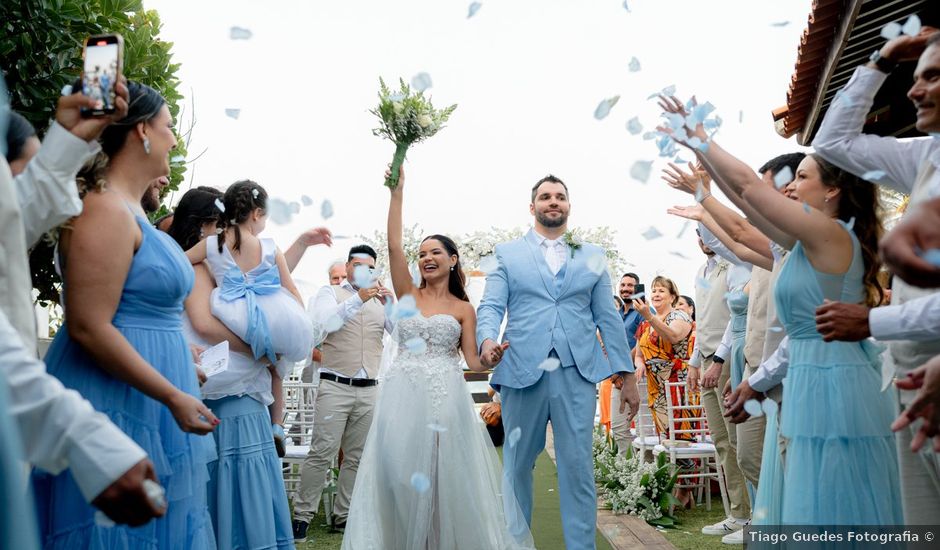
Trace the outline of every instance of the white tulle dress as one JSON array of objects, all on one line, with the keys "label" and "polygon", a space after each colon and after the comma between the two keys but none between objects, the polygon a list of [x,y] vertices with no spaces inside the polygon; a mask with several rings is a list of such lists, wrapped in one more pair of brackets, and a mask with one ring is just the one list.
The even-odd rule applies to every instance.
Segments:
[{"label": "white tulle dress", "polygon": [[[453,316],[441,314],[429,317],[417,316],[399,321],[395,336],[398,354],[382,377],[373,422],[359,467],[342,547],[349,550],[481,549],[490,550],[535,548],[515,498],[503,499],[499,458],[475,409],[464,379],[459,348],[461,326]],[[524,532],[511,534],[507,524],[523,526]]]}]

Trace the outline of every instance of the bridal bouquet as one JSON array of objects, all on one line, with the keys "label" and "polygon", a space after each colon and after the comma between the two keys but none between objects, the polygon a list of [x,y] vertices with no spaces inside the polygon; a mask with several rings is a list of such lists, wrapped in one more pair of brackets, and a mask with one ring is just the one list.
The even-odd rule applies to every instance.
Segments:
[{"label": "bridal bouquet", "polygon": [[419,91],[414,93],[404,80],[400,80],[400,89],[394,93],[380,77],[379,106],[370,112],[379,117],[381,124],[379,128],[373,129],[373,134],[389,139],[396,144],[396,149],[391,167],[391,175],[384,184],[393,189],[398,185],[399,171],[410,146],[434,135],[441,129],[457,106],[456,104],[441,110],[435,110],[430,100]]}]

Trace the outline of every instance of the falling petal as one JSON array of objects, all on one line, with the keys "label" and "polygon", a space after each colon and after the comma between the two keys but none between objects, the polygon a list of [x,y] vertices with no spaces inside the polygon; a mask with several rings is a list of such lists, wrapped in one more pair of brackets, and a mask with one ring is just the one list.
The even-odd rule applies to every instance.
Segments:
[{"label": "falling petal", "polygon": [[662,233],[654,227],[650,226],[649,228],[644,231],[641,235],[644,239],[648,240],[652,240],[657,238],[662,237]]},{"label": "falling petal", "polygon": [[743,110],[739,110],[739,123],[743,123],[744,114]]},{"label": "falling petal", "polygon": [[506,439],[507,444],[509,448],[513,448],[517,443],[521,437],[521,428],[517,426],[511,430]]},{"label": "falling petal", "polygon": [[303,205],[303,206],[308,207],[312,205],[313,201],[310,197],[306,195],[302,195],[301,197],[301,201]]},{"label": "falling petal", "polygon": [[329,317],[324,324],[324,329],[328,332],[334,332],[338,330],[343,326],[344,322],[342,318],[337,315],[332,315],[334,316]]},{"label": "falling petal", "polygon": [[448,429],[444,426],[439,424],[433,423],[429,423],[427,426],[429,430],[430,430],[437,433],[443,433],[447,431]]},{"label": "falling petal", "polygon": [[691,225],[691,221],[690,220],[686,220],[683,224],[676,238],[681,239],[690,226]]},{"label": "falling petal", "polygon": [[467,19],[472,18],[478,11],[482,5],[480,2],[471,2],[468,8],[468,12]]},{"label": "falling petal", "polygon": [[560,360],[555,357],[550,357],[541,362],[538,368],[543,371],[550,372],[558,369],[561,365]]},{"label": "falling petal", "polygon": [[428,477],[424,474],[419,472],[415,472],[411,478],[411,485],[415,491],[422,494],[426,492],[430,489],[430,481]]},{"label": "falling petal", "polygon": [[619,100],[620,96],[619,95],[606,99],[602,100],[595,109],[594,116],[597,120],[601,120],[607,117],[611,109]]},{"label": "falling petal", "polygon": [[331,201],[325,198],[321,205],[321,217],[325,220],[331,218],[334,214],[334,210]]},{"label": "falling petal", "polygon": [[598,275],[604,272],[607,268],[607,261],[606,257],[602,254],[597,254],[588,258],[586,263],[589,270],[593,273]]},{"label": "falling petal", "polygon": [[634,117],[627,121],[626,128],[632,135],[636,135],[642,133],[643,127],[638,117]]},{"label": "falling petal", "polygon": [[702,140],[700,138],[696,137],[692,136],[694,137],[689,138],[687,142],[689,146],[693,148],[697,148],[702,144]]},{"label": "falling petal", "polygon": [[771,25],[769,26],[776,27],[785,27],[789,25],[790,21],[786,20],[788,21],[782,21],[771,23]]},{"label": "falling petal", "polygon": [[225,208],[224,204],[220,199],[216,198],[214,202],[215,206],[219,209],[221,213],[225,213]]},{"label": "falling petal", "polygon": [[631,11],[628,4],[628,0],[624,0],[622,5],[624,9],[628,12],[630,12]]},{"label": "falling petal", "polygon": [[653,161],[636,161],[632,166],[630,170],[630,176],[634,179],[643,183],[646,183],[650,177]]},{"label": "falling petal", "polygon": [[677,251],[670,251],[670,255],[671,254],[680,258],[688,260],[691,259],[686,255],[681,252]]},{"label": "falling petal", "polygon": [[899,23],[895,22],[890,22],[883,27],[880,32],[880,35],[884,38],[888,40],[895,38],[901,34],[903,27]]},{"label": "falling petal", "polygon": [[423,354],[427,352],[427,344],[425,340],[419,337],[415,337],[408,340],[404,343],[405,346],[408,351],[414,354]]},{"label": "falling petal", "polygon": [[709,144],[707,141],[703,141],[696,146],[694,147],[698,150],[704,153],[707,153],[709,148]]},{"label": "falling petal", "polygon": [[806,213],[810,213],[811,212],[811,208],[804,200],[803,204],[803,208]]},{"label": "falling petal", "polygon": [[752,417],[759,417],[764,415],[760,402],[755,399],[749,399],[744,404],[744,410]]},{"label": "falling petal", "polygon": [[770,414],[778,411],[778,404],[775,400],[767,398],[762,403],[761,407],[765,414]]},{"label": "falling petal", "polygon": [[872,171],[865,172],[862,176],[862,178],[868,181],[876,183],[883,178],[886,174],[886,172],[882,170],[870,170]]},{"label": "falling petal", "polygon": [[698,277],[696,280],[696,287],[706,291],[710,289],[712,285],[708,280],[703,277]]},{"label": "falling petal", "polygon": [[902,27],[901,30],[905,35],[912,36],[916,36],[920,32],[921,28],[921,21],[917,14],[912,14],[907,20]]},{"label": "falling petal", "polygon": [[240,109],[236,108],[226,108],[225,111],[225,115],[233,119],[238,119],[240,115]]},{"label": "falling petal", "polygon": [[417,92],[422,92],[432,87],[432,81],[430,75],[426,72],[420,72],[413,77],[411,81],[411,85]]},{"label": "falling petal", "polygon": [[641,70],[641,65],[638,59],[634,55],[631,59],[628,66],[628,70],[631,72],[637,72]]},{"label": "falling petal", "polygon": [[479,270],[485,273],[490,273],[494,271],[499,268],[499,263],[497,258],[494,253],[481,258],[479,264]]},{"label": "falling petal", "polygon": [[181,155],[176,155],[172,157],[171,156],[170,162],[174,164],[178,164],[183,162],[185,161],[185,157]]},{"label": "falling petal", "polygon": [[249,29],[234,26],[230,28],[230,39],[235,40],[247,40],[252,38],[253,34]]},{"label": "falling petal", "polygon": [[846,224],[846,228],[849,230],[853,230],[855,223],[856,219],[853,215],[850,219]]},{"label": "falling petal", "polygon": [[789,166],[785,166],[774,175],[774,182],[775,186],[778,190],[784,187],[790,183],[793,179],[793,174],[792,170]]},{"label": "falling petal", "polygon": [[776,333],[780,333],[784,331],[784,328],[779,326],[772,326],[767,329],[768,331]]},{"label": "falling petal", "polygon": [[353,280],[354,284],[359,288],[368,288],[372,286],[374,280],[371,269],[364,265],[358,265],[354,267]]},{"label": "falling petal", "polygon": [[921,258],[928,263],[936,267],[940,268],[940,249],[934,248],[925,251],[921,253]]},{"label": "falling petal", "polygon": [[288,206],[292,214],[298,214],[300,211],[301,207],[300,203],[296,202],[297,201],[293,201],[288,204]]},{"label": "falling petal", "polygon": [[674,85],[669,85],[661,90],[661,94],[666,97],[669,97],[674,95],[676,91],[676,86]]},{"label": "falling petal", "polygon": [[273,223],[280,225],[288,224],[291,220],[293,215],[289,205],[283,200],[276,198],[270,198],[267,203],[267,212],[270,219]]}]

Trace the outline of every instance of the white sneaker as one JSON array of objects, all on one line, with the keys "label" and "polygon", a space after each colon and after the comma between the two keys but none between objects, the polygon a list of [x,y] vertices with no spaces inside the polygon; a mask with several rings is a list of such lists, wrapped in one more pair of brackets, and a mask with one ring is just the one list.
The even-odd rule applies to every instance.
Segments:
[{"label": "white sneaker", "polygon": [[743,528],[722,537],[722,543],[730,545],[743,545],[745,532]]},{"label": "white sneaker", "polygon": [[747,523],[747,521],[739,521],[734,518],[728,517],[720,522],[712,525],[706,526],[701,529],[702,534],[709,535],[716,535],[725,536],[740,531]]}]

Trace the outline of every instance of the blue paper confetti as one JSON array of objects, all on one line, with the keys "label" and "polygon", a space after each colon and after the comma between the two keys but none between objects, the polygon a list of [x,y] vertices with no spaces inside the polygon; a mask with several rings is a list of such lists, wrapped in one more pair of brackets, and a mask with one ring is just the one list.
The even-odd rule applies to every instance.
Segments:
[{"label": "blue paper confetti", "polygon": [[805,212],[809,214],[811,212],[811,208],[804,200],[803,203],[803,208]]},{"label": "blue paper confetti", "polygon": [[225,115],[231,118],[236,120],[239,118],[241,109],[235,108],[226,108],[225,110],[224,108]]},{"label": "blue paper confetti", "polygon": [[321,217],[325,220],[331,218],[334,214],[332,203],[326,198],[321,205]]},{"label": "blue paper confetti", "polygon": [[777,402],[772,399],[766,398],[762,403],[761,407],[764,413],[769,415],[778,412],[778,406]]},{"label": "blue paper confetti", "polygon": [[776,175],[774,175],[774,185],[778,190],[788,185],[792,181],[794,176],[792,170],[789,166],[785,166],[780,170],[778,171]]},{"label": "blue paper confetti", "polygon": [[880,33],[881,37],[890,40],[900,35],[902,31],[902,25],[896,22],[891,22],[882,27]]},{"label": "blue paper confetti", "polygon": [[467,19],[472,18],[479,10],[483,5],[479,2],[471,2],[468,8],[468,12]]},{"label": "blue paper confetti", "polygon": [[921,253],[921,258],[928,263],[936,267],[940,268],[940,249],[936,248],[932,248],[934,249],[929,249]]},{"label": "blue paper confetti", "polygon": [[630,12],[632,12],[631,11],[628,4],[628,0],[624,0],[622,4],[623,7],[625,11]]},{"label": "blue paper confetti", "polygon": [[230,28],[230,39],[235,40],[248,40],[252,38],[253,34],[249,29],[234,26]]},{"label": "blue paper confetti", "polygon": [[662,233],[659,230],[652,226],[651,226],[640,235],[647,240],[653,240],[662,237]]},{"label": "blue paper confetti", "polygon": [[638,117],[634,117],[627,121],[626,128],[632,135],[636,135],[642,133],[643,127]]},{"label": "blue paper confetti", "polygon": [[419,493],[422,494],[426,492],[430,489],[430,481],[427,475],[419,472],[414,472],[411,478],[411,485],[414,490]]},{"label": "blue paper confetti", "polygon": [[695,284],[696,288],[699,288],[705,291],[710,290],[712,285],[708,280],[703,277],[697,277]]},{"label": "blue paper confetti", "polygon": [[216,198],[214,202],[214,205],[219,209],[221,213],[225,213],[225,208],[224,204],[220,199]]},{"label": "blue paper confetti", "polygon": [[643,183],[646,183],[650,177],[653,161],[636,161],[632,166],[630,170],[630,176],[634,179]]},{"label": "blue paper confetti", "polygon": [[788,21],[782,21],[771,23],[770,26],[780,28],[788,26],[791,22],[787,20]]},{"label": "blue paper confetti", "polygon": [[886,176],[886,172],[882,170],[870,170],[872,171],[865,172],[862,176],[862,178],[868,181],[873,182],[877,182]]},{"label": "blue paper confetti", "polygon": [[640,62],[637,57],[633,56],[631,59],[628,66],[628,70],[631,72],[638,72],[641,70],[641,66]]},{"label": "blue paper confetti", "polygon": [[436,423],[429,423],[427,426],[429,430],[430,430],[437,433],[442,433],[447,432],[448,429],[444,426]]},{"label": "blue paper confetti", "polygon": [[595,119],[602,120],[607,117],[613,107],[619,100],[620,96],[618,95],[607,99],[602,100],[598,105],[595,110],[594,115]]},{"label": "blue paper confetti", "polygon": [[412,88],[419,92],[423,92],[432,87],[432,81],[430,75],[426,72],[419,72],[412,78],[411,83]]},{"label": "blue paper confetti", "polygon": [[760,417],[764,415],[761,403],[754,399],[749,399],[744,404],[744,410],[752,417]]},{"label": "blue paper confetti", "polygon": [[919,16],[913,13],[907,20],[902,27],[901,30],[902,33],[909,36],[916,36],[921,30],[922,25]]},{"label": "blue paper confetti", "polygon": [[685,233],[691,225],[691,221],[690,220],[686,220],[683,224],[676,238],[681,239],[684,235]]},{"label": "blue paper confetti", "polygon": [[354,267],[353,282],[359,288],[370,288],[373,284],[374,281],[371,269],[365,265],[358,265]]},{"label": "blue paper confetti", "polygon": [[267,202],[267,213],[270,220],[274,223],[280,225],[289,224],[293,216],[293,213],[288,203],[278,198],[270,198]]},{"label": "blue paper confetti", "polygon": [[853,215],[846,224],[846,228],[849,230],[853,230],[855,223],[856,219]]},{"label": "blue paper confetti", "polygon": [[391,314],[387,316],[395,322],[417,316],[419,313],[414,296],[409,294],[401,297],[397,304],[393,304],[390,300],[386,306],[386,312]]},{"label": "blue paper confetti", "polygon": [[303,206],[308,207],[312,205],[313,201],[310,197],[306,195],[302,195],[301,197],[301,201],[303,205]]},{"label": "blue paper confetti", "polygon": [[420,355],[427,352],[427,344],[423,338],[415,337],[408,340],[404,343],[405,348],[411,353]]},{"label": "blue paper confetti", "polygon": [[602,254],[596,254],[587,259],[586,263],[589,270],[593,273],[599,275],[604,272],[607,268],[607,262],[606,257]]}]

